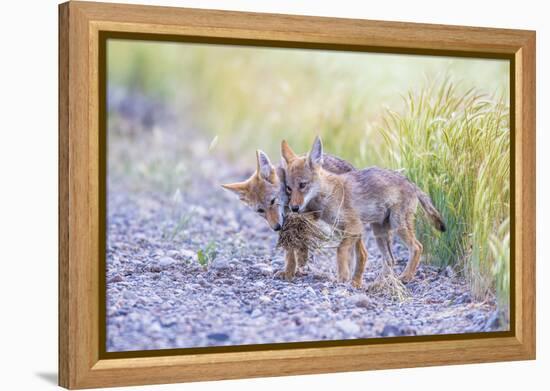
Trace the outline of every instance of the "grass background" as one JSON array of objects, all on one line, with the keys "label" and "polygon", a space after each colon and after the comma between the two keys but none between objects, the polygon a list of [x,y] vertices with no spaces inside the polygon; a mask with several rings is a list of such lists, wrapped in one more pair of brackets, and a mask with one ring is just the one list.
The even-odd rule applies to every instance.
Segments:
[{"label": "grass background", "polygon": [[476,297],[496,295],[505,316],[509,305],[509,216],[510,196],[509,65],[507,61],[422,56],[186,44],[110,40],[108,44],[108,84],[118,86],[128,93],[146,94],[192,118],[196,126],[217,140],[216,150],[226,156],[232,164],[254,167],[254,150],[259,148],[267,152],[274,161],[278,161],[280,140],[286,138],[297,152],[307,152],[315,134],[321,134],[326,151],[344,158],[361,168],[372,165],[400,169],[432,197],[448,226],[448,232],[439,235],[419,217],[417,225],[419,239],[425,246],[425,261],[444,267],[449,266],[466,277]]}]

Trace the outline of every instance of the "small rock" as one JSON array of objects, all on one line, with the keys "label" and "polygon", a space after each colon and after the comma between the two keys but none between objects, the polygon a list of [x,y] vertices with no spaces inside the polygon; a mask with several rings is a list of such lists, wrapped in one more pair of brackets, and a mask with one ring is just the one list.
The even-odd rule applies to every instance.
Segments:
[{"label": "small rock", "polygon": [[469,303],[472,301],[470,295],[467,293],[465,293],[460,296],[456,298],[454,302],[457,304],[464,304]]},{"label": "small rock", "polygon": [[207,338],[218,342],[223,342],[228,340],[229,339],[229,335],[225,333],[211,333],[207,335]]},{"label": "small rock", "polygon": [[180,252],[179,252],[175,250],[171,250],[167,252],[167,255],[172,258],[178,258],[180,256]]},{"label": "small rock", "polygon": [[[222,279],[217,279],[216,282],[218,284],[221,286],[226,285],[231,286],[235,284],[235,282],[233,279],[227,278],[220,278]],[[203,282],[201,282],[201,285],[207,286],[208,282],[205,280],[204,282],[207,284],[203,284]]]},{"label": "small rock", "polygon": [[176,262],[173,258],[166,256],[165,257],[161,257],[158,262],[160,266],[165,267],[175,264]]},{"label": "small rock", "polygon": [[202,287],[209,288],[211,285],[207,280],[203,279],[198,281],[200,282],[199,283]]},{"label": "small rock", "polygon": [[194,206],[194,213],[195,213],[200,216],[203,216],[207,214],[207,210],[203,207],[199,205],[200,206]]},{"label": "small rock", "polygon": [[501,326],[501,317],[499,313],[499,311],[494,311],[490,318],[488,320],[485,326],[485,329],[490,331],[493,330],[498,330]]},{"label": "small rock", "polygon": [[186,249],[182,249],[178,252],[181,256],[190,260],[194,260],[196,258],[196,254],[194,251]]},{"label": "small rock", "polygon": [[156,332],[160,332],[162,331],[162,327],[161,326],[158,322],[155,322],[151,324],[149,328],[149,331],[154,333]]},{"label": "small rock", "polygon": [[160,319],[160,322],[163,327],[170,327],[176,324],[177,323],[177,319],[174,317],[164,317]]},{"label": "small rock", "polygon": [[453,278],[455,275],[455,273],[451,266],[447,266],[444,271],[444,275],[450,278]]},{"label": "small rock", "polygon": [[201,283],[201,282],[206,280],[204,276],[200,274],[199,274],[195,276],[196,281],[199,283]]},{"label": "small rock", "polygon": [[116,274],[107,281],[110,283],[122,282],[123,280],[122,276],[121,276],[118,274]]},{"label": "small rock", "polygon": [[292,321],[298,326],[299,326],[303,324],[303,321],[301,317],[297,315],[295,315],[292,317]]},{"label": "small rock", "polygon": [[258,288],[262,288],[265,287],[265,283],[263,281],[259,280],[255,282],[254,281],[253,285]]},{"label": "small rock", "polygon": [[210,269],[219,271],[229,269],[231,268],[231,265],[228,260],[224,259],[218,259],[210,265]]},{"label": "small rock", "polygon": [[357,294],[352,296],[348,299],[352,304],[353,304],[358,307],[363,308],[371,308],[374,306],[370,299],[367,295],[363,294]]},{"label": "small rock", "polygon": [[342,297],[350,295],[346,289],[337,289],[334,293],[334,295]]},{"label": "small rock", "polygon": [[259,272],[264,276],[271,276],[273,273],[273,268],[270,266],[261,264],[261,265],[257,267]]},{"label": "small rock", "polygon": [[381,336],[385,337],[389,337],[398,336],[402,334],[400,329],[397,326],[393,325],[385,325],[381,333]]},{"label": "small rock", "polygon": [[139,322],[140,318],[141,318],[140,314],[136,313],[137,312],[133,312],[128,315],[128,318],[131,322],[135,323]]},{"label": "small rock", "polygon": [[360,326],[356,323],[347,319],[345,319],[336,322],[336,326],[343,332],[350,335],[354,335],[360,332]]},{"label": "small rock", "polygon": [[263,295],[259,297],[260,302],[264,303],[268,303],[271,302],[271,298],[267,296]]},{"label": "small rock", "polygon": [[306,292],[311,295],[316,295],[315,290],[310,286],[309,285],[306,289]]},{"label": "small rock", "polygon": [[134,292],[130,291],[126,291],[123,293],[123,297],[126,299],[131,300],[135,300],[137,299],[137,295]]}]

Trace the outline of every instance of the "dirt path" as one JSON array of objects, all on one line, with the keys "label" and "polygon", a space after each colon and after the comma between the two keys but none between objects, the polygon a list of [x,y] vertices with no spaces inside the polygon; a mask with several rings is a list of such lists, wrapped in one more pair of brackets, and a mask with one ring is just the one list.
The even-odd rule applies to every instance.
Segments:
[{"label": "dirt path", "polygon": [[[448,269],[442,270],[422,263],[414,281],[407,285],[407,298],[399,301],[387,291],[371,292],[335,282],[335,255],[329,252],[315,255],[306,274],[290,283],[273,278],[274,272],[283,267],[283,252],[275,248],[277,237],[262,219],[220,188],[219,183],[245,178],[248,172],[232,168],[214,151],[209,151],[209,142],[188,124],[165,120],[162,128],[156,127],[136,134],[132,133],[132,121],[139,122],[139,118],[130,118],[130,127],[128,121],[111,123],[110,132],[118,134],[124,129],[125,136],[112,136],[109,140],[107,275],[107,351],[119,351],[323,340],[474,332],[498,330],[500,326],[493,302],[476,302],[469,294],[465,281]],[[363,279],[367,288],[380,271],[380,257],[372,238],[368,233],[369,262]],[[394,243],[394,251],[398,263],[394,270],[399,273],[406,263],[407,251],[400,243]],[[212,259],[207,267],[201,266],[197,254],[202,248]]]}]

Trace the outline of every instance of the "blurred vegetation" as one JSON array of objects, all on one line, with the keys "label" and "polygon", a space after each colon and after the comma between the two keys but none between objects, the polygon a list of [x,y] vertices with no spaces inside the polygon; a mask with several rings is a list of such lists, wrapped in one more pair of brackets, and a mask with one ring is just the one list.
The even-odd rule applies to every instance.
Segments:
[{"label": "blurred vegetation", "polygon": [[438,235],[419,217],[417,226],[427,261],[442,266],[451,266],[465,275],[478,296],[496,293],[503,308],[508,307],[509,279],[510,136],[509,131],[509,67],[506,61],[417,56],[207,45],[114,41],[108,44],[108,86],[118,86],[129,92],[145,94],[169,105],[181,105],[182,115],[191,115],[195,124],[215,139],[215,148],[234,163],[253,168],[255,148],[264,149],[274,161],[278,162],[280,140],[285,137],[297,152],[306,153],[316,133],[321,135],[327,152],[343,157],[359,167],[374,165],[405,170],[406,174],[433,198],[448,224],[448,232]]}]

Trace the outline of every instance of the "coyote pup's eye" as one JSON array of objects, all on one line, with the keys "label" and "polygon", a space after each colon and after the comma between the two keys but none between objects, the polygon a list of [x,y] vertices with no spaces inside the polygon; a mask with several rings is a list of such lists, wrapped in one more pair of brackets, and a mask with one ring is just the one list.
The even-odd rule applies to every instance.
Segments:
[{"label": "coyote pup's eye", "polygon": [[276,198],[273,198],[270,203],[270,205],[274,205],[276,201]]},{"label": "coyote pup's eye", "polygon": [[290,186],[286,186],[286,190],[289,195],[292,191],[291,187]]},{"label": "coyote pup's eye", "polygon": [[259,208],[256,210],[258,211],[256,212],[261,214],[265,212],[265,210],[261,208]]},{"label": "coyote pup's eye", "polygon": [[302,191],[306,186],[308,184],[305,182],[300,182],[299,187]]}]

